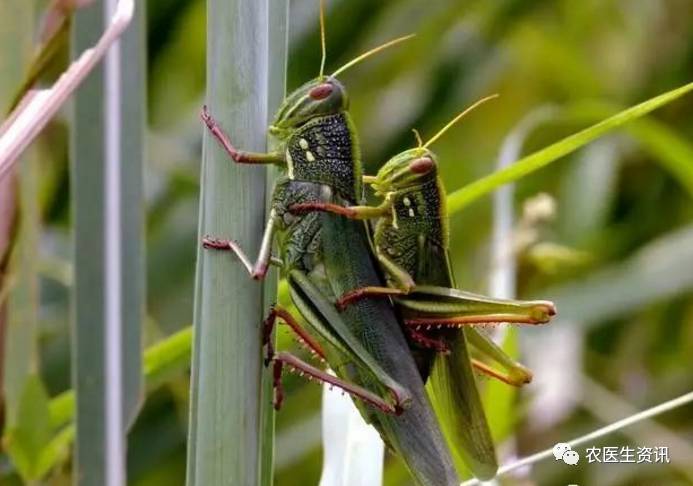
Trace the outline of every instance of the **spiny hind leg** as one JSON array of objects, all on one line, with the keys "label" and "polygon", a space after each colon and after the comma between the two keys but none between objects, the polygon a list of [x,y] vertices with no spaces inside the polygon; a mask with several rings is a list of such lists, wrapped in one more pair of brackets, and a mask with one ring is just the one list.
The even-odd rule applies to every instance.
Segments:
[{"label": "spiny hind leg", "polygon": [[281,374],[284,366],[286,366],[292,371],[311,380],[315,380],[341,389],[345,392],[386,413],[393,414],[397,414],[401,413],[401,409],[389,403],[374,393],[362,387],[336,377],[309,364],[303,361],[297,357],[287,352],[278,352],[273,358],[273,383],[275,391],[274,396],[274,409],[279,410],[283,400],[283,389],[281,381]]},{"label": "spiny hind leg", "polygon": [[298,337],[299,342],[305,346],[316,357],[322,362],[326,363],[326,354],[320,344],[305,330],[288,310],[279,306],[273,306],[263,324],[263,344],[267,350],[265,365],[273,364],[274,407],[278,410],[281,406],[284,394],[281,379],[281,373],[284,366],[304,377],[336,387],[358,399],[377,408],[385,413],[398,414],[402,411],[397,405],[393,405],[374,393],[364,388],[334,376],[309,364],[289,352],[275,352],[271,338],[273,329],[278,318],[287,325]]},{"label": "spiny hind leg", "polygon": [[409,318],[405,319],[405,324],[417,330],[425,329],[426,330],[448,328],[460,328],[468,326],[501,324],[505,323],[535,325],[545,324],[547,321],[543,319],[538,319],[531,315],[521,315],[509,313],[499,313],[497,314],[469,314],[447,317],[423,317]]},{"label": "spiny hind leg", "polygon": [[299,342],[309,350],[311,354],[322,362],[326,362],[326,355],[319,342],[312,337],[299,323],[291,313],[286,309],[278,305],[272,306],[268,315],[263,322],[262,336],[263,342],[263,347],[266,347],[266,351],[265,366],[273,359],[275,353],[274,346],[271,339],[273,330],[277,319],[286,324],[293,332],[296,336]]}]

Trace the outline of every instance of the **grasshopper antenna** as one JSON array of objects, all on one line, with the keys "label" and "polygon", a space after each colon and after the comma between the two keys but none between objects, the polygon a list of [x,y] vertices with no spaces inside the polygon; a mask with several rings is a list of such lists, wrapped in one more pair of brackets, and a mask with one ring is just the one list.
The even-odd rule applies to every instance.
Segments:
[{"label": "grasshopper antenna", "polygon": [[320,28],[321,47],[322,53],[321,62],[319,75],[319,79],[324,79],[324,70],[326,59],[326,40],[325,27],[324,0],[319,0],[319,6]]},{"label": "grasshopper antenna", "polygon": [[483,98],[479,100],[467,108],[459,114],[449,122],[423,145],[422,145],[419,137],[419,147],[423,149],[427,148],[432,144],[439,138],[451,127],[458,121],[470,112],[482,104],[488,101],[499,97],[498,93]]},{"label": "grasshopper antenna", "polygon": [[420,152],[424,148],[422,139],[420,134],[418,130],[412,127],[412,131],[416,139],[417,143],[417,148]]},{"label": "grasshopper antenna", "polygon": [[392,40],[374,48],[358,56],[345,64],[339,68],[333,73],[332,72],[331,77],[335,77],[350,68],[372,55],[392,46],[409,39],[415,36],[415,34],[411,34]]}]

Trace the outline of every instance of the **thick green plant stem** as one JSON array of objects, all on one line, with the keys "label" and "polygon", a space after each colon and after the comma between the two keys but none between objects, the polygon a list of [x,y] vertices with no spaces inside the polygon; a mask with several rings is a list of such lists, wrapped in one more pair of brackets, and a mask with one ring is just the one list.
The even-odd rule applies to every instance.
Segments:
[{"label": "thick green plant stem", "polygon": [[[252,282],[244,268],[227,255],[198,249],[194,319],[194,335],[187,479],[187,485],[260,485],[259,469],[263,441],[261,327],[264,309],[261,284]],[[208,29],[207,52],[207,104],[212,114],[230,134],[236,144],[243,149],[261,151],[265,149],[268,112],[268,0],[208,0],[207,21]],[[244,248],[259,248],[265,215],[266,169],[239,166],[231,162],[215,140],[205,130],[201,174],[199,237],[208,234],[237,239]]]},{"label": "thick green plant stem", "polygon": [[[288,51],[288,28],[289,0],[284,1],[271,1],[269,7],[268,25],[269,45],[268,57],[269,61],[268,72],[268,125],[285,96],[286,74]],[[261,403],[261,433],[263,438],[262,442],[259,465],[260,482],[261,486],[271,486],[274,482],[274,445],[275,415],[272,403],[273,386],[271,374],[267,372],[262,376]],[[276,270],[272,269],[265,278],[263,290],[263,301],[265,309],[275,303],[277,298],[278,275]],[[268,217],[271,193],[278,169],[271,167],[268,171],[266,183],[267,195],[266,217]]]}]

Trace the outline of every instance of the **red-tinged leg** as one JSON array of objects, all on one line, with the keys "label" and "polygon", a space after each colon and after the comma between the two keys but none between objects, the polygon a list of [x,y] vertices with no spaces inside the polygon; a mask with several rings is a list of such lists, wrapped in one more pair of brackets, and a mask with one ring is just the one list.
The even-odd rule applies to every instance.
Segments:
[{"label": "red-tinged leg", "polygon": [[297,337],[300,343],[304,345],[311,353],[323,362],[326,362],[326,356],[324,351],[318,342],[308,333],[301,327],[297,320],[293,317],[289,311],[276,305],[271,308],[267,317],[263,322],[263,345],[267,346],[267,354],[265,360],[267,366],[274,356],[274,348],[271,339],[273,329],[277,318],[279,318],[290,327]]},{"label": "red-tinged leg", "polygon": [[351,219],[357,219],[358,213],[351,208],[331,203],[312,202],[310,203],[299,203],[291,205],[288,209],[292,213],[298,214],[313,211],[317,211],[328,212],[344,216]]},{"label": "red-tinged leg", "polygon": [[283,364],[281,360],[275,360],[273,366],[273,388],[274,392],[273,403],[274,409],[278,411],[281,407],[283,400],[284,393],[283,392],[283,386],[281,381],[281,377]]},{"label": "red-tinged leg", "polygon": [[282,365],[286,365],[289,370],[312,379],[340,388],[354,397],[359,399],[383,412],[397,415],[401,414],[403,410],[398,404],[392,405],[374,393],[364,388],[331,375],[306,363],[298,358],[286,352],[278,352],[274,358],[274,363],[275,409],[281,406],[281,399],[283,399],[283,391],[281,387],[281,377]]},{"label": "red-tinged leg", "polygon": [[408,293],[407,291],[395,288],[374,286],[369,286],[352,290],[345,293],[337,300],[335,304],[339,311],[343,311],[346,307],[354,302],[367,297],[384,297],[400,295],[404,295]]},{"label": "red-tinged leg", "polygon": [[407,328],[407,331],[411,338],[418,344],[425,348],[432,349],[438,352],[445,354],[449,354],[450,350],[449,348],[442,339],[438,339],[432,338],[428,336],[423,332],[417,331],[411,328]]},{"label": "red-tinged leg", "polygon": [[380,217],[388,213],[391,209],[391,201],[387,200],[378,206],[369,206],[365,205],[361,206],[342,206],[338,204],[319,202],[297,203],[289,206],[289,211],[293,213],[303,213],[311,211],[322,211],[344,216],[350,219],[356,219],[360,220]]},{"label": "red-tinged leg", "polygon": [[256,262],[253,264],[237,242],[230,240],[213,238],[209,236],[205,236],[202,241],[203,247],[207,249],[212,249],[224,251],[229,251],[235,254],[253,279],[258,280],[262,279],[266,276],[270,263],[281,268],[283,263],[280,259],[276,258],[271,255],[271,250],[274,232],[277,221],[278,220],[273,209],[266,224],[260,249]]},{"label": "red-tinged leg", "polygon": [[533,325],[543,324],[547,322],[546,320],[538,320],[531,316],[521,316],[510,314],[482,314],[480,315],[471,315],[450,317],[410,318],[405,320],[406,325],[412,327],[417,330],[424,329],[440,329],[446,327],[459,327],[472,325],[494,324],[511,323]]},{"label": "red-tinged leg", "polygon": [[519,387],[531,382],[533,377],[530,371],[525,369],[522,373],[517,373],[515,376],[497,371],[479,360],[472,359],[472,364],[476,370],[485,375],[503,382],[512,386]]},{"label": "red-tinged leg", "polygon": [[238,163],[251,164],[280,164],[284,162],[284,158],[278,153],[259,153],[240,151],[235,148],[231,142],[229,137],[223,130],[215,119],[210,114],[206,105],[204,105],[200,117],[207,127],[213,136],[217,139],[224,149],[233,160]]}]

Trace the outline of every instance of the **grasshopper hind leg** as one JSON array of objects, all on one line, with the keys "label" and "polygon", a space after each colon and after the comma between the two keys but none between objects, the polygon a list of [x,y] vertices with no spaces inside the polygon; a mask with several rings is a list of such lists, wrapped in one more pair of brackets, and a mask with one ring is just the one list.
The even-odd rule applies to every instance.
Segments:
[{"label": "grasshopper hind leg", "polygon": [[328,384],[331,387],[336,387],[385,413],[397,415],[401,414],[404,410],[399,407],[389,403],[374,393],[362,387],[336,377],[307,363],[290,353],[286,352],[278,352],[273,358],[273,380],[275,391],[274,407],[279,411],[283,398],[283,388],[281,382],[281,375],[284,366],[288,366],[289,370],[309,379]]},{"label": "grasshopper hind leg", "polygon": [[326,354],[322,347],[309,333],[305,331],[289,311],[279,306],[273,306],[268,316],[263,322],[263,344],[267,350],[265,365],[273,364],[274,407],[278,411],[283,401],[284,395],[281,379],[282,372],[285,366],[291,371],[309,379],[324,383],[341,389],[345,392],[386,413],[393,414],[400,414],[403,410],[397,405],[393,405],[374,393],[360,386],[341,379],[305,362],[292,354],[287,352],[275,352],[271,339],[272,331],[278,318],[287,325],[296,335],[300,343],[304,345],[313,355],[322,362],[326,362]]}]

